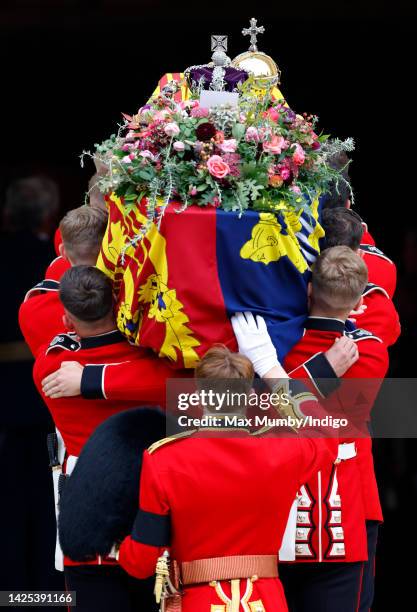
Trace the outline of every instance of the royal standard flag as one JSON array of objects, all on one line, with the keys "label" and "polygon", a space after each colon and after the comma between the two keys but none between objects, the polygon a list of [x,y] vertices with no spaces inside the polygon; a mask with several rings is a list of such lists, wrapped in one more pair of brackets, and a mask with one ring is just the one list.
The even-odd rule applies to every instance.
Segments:
[{"label": "royal standard flag", "polygon": [[222,343],[235,351],[237,347],[229,317],[238,311],[249,311],[264,316],[281,361],[301,336],[307,312],[307,287],[310,277],[310,268],[317,255],[323,231],[318,221],[317,201],[310,208],[311,212],[297,212],[282,210],[276,213],[248,211],[241,215],[209,206],[205,207],[191,206],[180,213],[181,203],[170,203],[160,221],[147,226],[145,204],[125,204],[114,194],[108,197],[109,223],[97,265],[112,279],[117,300],[117,325],[131,343],[151,349],[162,358],[167,358],[176,367],[192,368],[213,344]]}]

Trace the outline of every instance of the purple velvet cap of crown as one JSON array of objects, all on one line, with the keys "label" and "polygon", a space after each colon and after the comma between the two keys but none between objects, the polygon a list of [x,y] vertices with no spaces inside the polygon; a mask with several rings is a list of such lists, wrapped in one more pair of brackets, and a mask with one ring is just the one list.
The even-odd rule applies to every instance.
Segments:
[{"label": "purple velvet cap of crown", "polygon": [[[224,79],[225,83],[225,91],[231,92],[236,89],[237,85],[246,81],[248,77],[248,73],[242,70],[231,67],[226,67]],[[200,67],[191,70],[190,72],[191,82],[199,83],[201,79],[204,79],[204,88],[209,88],[212,80],[213,68],[211,67]]]}]

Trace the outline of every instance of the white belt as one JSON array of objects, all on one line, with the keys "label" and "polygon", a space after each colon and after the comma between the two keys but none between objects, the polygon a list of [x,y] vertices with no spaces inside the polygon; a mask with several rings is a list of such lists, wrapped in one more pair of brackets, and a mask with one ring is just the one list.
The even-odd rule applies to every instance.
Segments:
[{"label": "white belt", "polygon": [[355,442],[350,442],[352,443],[342,443],[338,445],[338,453],[337,460],[339,461],[346,460],[354,458],[357,454],[356,446]]},{"label": "white belt", "polygon": [[78,458],[77,456],[69,455],[67,458],[65,473],[66,476],[70,476],[72,473],[74,469],[77,462]]},{"label": "white belt", "polygon": [[[56,429],[58,451],[57,456],[60,465],[54,466],[52,470],[54,497],[56,523],[58,526],[59,506],[59,480],[62,473],[62,464],[64,460],[66,451],[63,439],[58,429]],[[55,569],[62,572],[64,568],[62,551],[58,537],[58,531],[57,529],[55,552]]]},{"label": "white belt", "polygon": [[292,504],[288,518],[286,528],[283,537],[281,547],[279,551],[279,561],[294,561],[296,557],[295,551],[296,533],[297,519],[298,495]]},{"label": "white belt", "polygon": [[[64,461],[66,449],[61,435],[58,430],[56,430],[58,439],[58,460],[60,461],[61,465],[54,467],[52,472],[53,480],[54,494],[55,508],[56,522],[58,526],[59,510],[59,483],[60,475],[63,473],[62,468],[62,464]],[[64,569],[64,556],[59,542],[58,529],[57,529],[55,553],[55,569],[62,572]],[[67,457],[65,476],[70,476],[75,467],[78,457],[71,455]]]}]

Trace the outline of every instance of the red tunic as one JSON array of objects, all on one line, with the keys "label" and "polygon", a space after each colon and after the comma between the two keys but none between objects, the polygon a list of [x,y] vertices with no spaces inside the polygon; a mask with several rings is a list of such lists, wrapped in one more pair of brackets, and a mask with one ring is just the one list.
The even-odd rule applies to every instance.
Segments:
[{"label": "red tunic", "polygon": [[45,275],[45,279],[60,281],[62,276],[71,266],[70,262],[66,258],[59,256],[53,260],[46,270]]},{"label": "red tunic", "polygon": [[[382,520],[382,515],[373,465],[371,438],[363,437],[354,441],[357,455],[340,463],[336,469],[330,464],[308,483],[303,491],[299,511],[303,512],[308,507],[308,516],[301,515],[308,522],[308,532],[303,531],[304,527],[303,522],[299,521],[300,537],[296,548],[297,560],[310,561],[359,561],[367,559],[367,549],[365,519]],[[348,371],[343,378],[369,379],[362,383],[366,393],[366,409],[370,410],[379,388],[381,379],[385,376],[388,366],[387,349],[381,341],[370,333],[362,330],[346,334],[358,343],[359,359]],[[308,357],[332,347],[336,337],[344,335],[344,322],[338,320],[318,317],[310,317],[307,322],[304,336],[288,355],[285,361],[285,367],[289,371],[303,363]],[[343,385],[341,390],[331,395],[330,400],[339,404],[341,413],[350,402],[346,400],[352,387],[343,391]],[[339,440],[344,443],[353,440]]]},{"label": "red tunic", "polygon": [[[83,371],[81,383],[81,395],[86,399],[106,399],[112,401],[127,401],[132,400],[143,403],[154,403],[155,393],[155,386],[162,386],[165,393],[165,385],[168,378],[188,378],[194,374],[194,370],[173,370],[168,361],[157,357],[152,351],[134,346],[133,348],[137,355],[136,359],[119,363],[110,363],[99,366],[86,365]],[[164,407],[166,403],[166,396],[159,396],[159,406]],[[74,360],[78,360],[77,355]]]},{"label": "red tunic", "polygon": [[63,326],[63,322],[64,310],[59,298],[59,282],[51,280],[44,280],[29,291],[19,309],[18,319],[21,332],[33,355],[35,356],[41,346],[48,342],[62,330]]},{"label": "red tunic", "polygon": [[57,334],[63,330],[63,323],[64,309],[59,298],[59,282],[64,272],[71,267],[69,261],[60,256],[52,261],[45,273],[45,279],[29,290],[25,297],[24,301],[20,307],[18,316],[20,329],[25,340],[34,356],[42,345],[50,342]]},{"label": "red tunic", "polygon": [[377,336],[388,346],[393,345],[397,340],[401,332],[401,327],[398,314],[394,305],[387,292],[381,287],[369,283],[365,289],[363,296],[364,305],[367,307],[363,314],[354,316],[357,327],[370,331]]},{"label": "red tunic", "polygon": [[[196,560],[239,555],[278,555],[289,512],[299,485],[323,466],[333,462],[337,452],[335,440],[290,438],[284,439],[250,437],[248,433],[235,431],[226,437],[209,437],[207,431],[202,437],[194,436],[165,444],[158,443],[145,452],[141,475],[139,510],[132,532],[120,545],[119,562],[124,569],[136,577],[141,578],[153,575],[158,556],[170,545],[172,557],[179,563]],[[261,578],[252,582],[246,579],[240,581],[240,610],[258,609],[270,612],[286,611],[287,607],[281,582],[276,578]],[[220,581],[217,588],[207,583],[185,587],[182,605],[183,612],[226,610],[225,604],[231,597],[230,581]],[[168,537],[169,527],[172,535]]]},{"label": "red tunic", "polygon": [[395,293],[397,278],[397,274],[396,265],[379,249],[373,245],[361,244],[360,247],[359,253],[364,260],[368,269],[368,281],[385,289],[391,299]]},{"label": "red tunic", "polygon": [[48,345],[44,345],[39,351],[35,362],[33,374],[35,383],[51,413],[56,426],[62,435],[68,454],[78,456],[84,444],[94,429],[103,421],[113,414],[127,408],[147,404],[159,405],[165,401],[165,381],[161,376],[159,370],[154,376],[150,367],[146,371],[146,379],[143,386],[146,391],[143,395],[124,402],[99,399],[86,400],[80,396],[76,397],[53,399],[46,397],[42,391],[41,380],[61,367],[62,362],[75,360],[83,365],[87,363],[95,365],[99,371],[103,371],[107,364],[131,361],[137,364],[136,375],[141,376],[142,351],[136,347],[131,346],[120,332],[114,331],[109,333],[78,340],[75,334],[61,333]]},{"label": "red tunic", "polygon": [[363,233],[361,241],[363,244],[376,246],[375,245],[375,241],[371,234],[369,232],[367,224],[363,222],[362,221]]},{"label": "red tunic", "polygon": [[[68,455],[78,456],[87,440],[96,427],[113,414],[142,405],[159,405],[165,403],[165,379],[172,372],[165,364],[165,378],[162,375],[162,361],[154,356],[152,363],[161,362],[160,368],[150,367],[149,360],[143,359],[143,351],[129,344],[119,331],[113,331],[108,333],[79,340],[75,334],[62,333],[55,337],[50,344],[44,344],[38,351],[33,372],[35,384],[50,412],[56,426],[63,438]],[[140,380],[143,373],[140,363],[145,362],[145,377],[142,381],[141,393],[130,401],[113,401],[102,399],[92,399],[88,401],[80,396],[56,399],[47,398],[43,393],[41,383],[43,378],[60,368],[62,362],[74,359],[83,365],[88,363],[102,373],[108,363],[129,362],[136,364],[136,375]],[[114,563],[114,560],[98,559],[88,564],[107,563]],[[66,558],[63,562],[67,565],[86,564],[74,562]]]},{"label": "red tunic", "polygon": [[62,238],[61,233],[59,228],[59,226],[55,232],[54,239],[54,245],[55,251],[58,256],[60,255],[59,248],[62,243]]},{"label": "red tunic", "polygon": [[[100,368],[90,365],[86,365],[83,371],[81,385],[81,395],[87,399],[91,398],[115,400],[146,399],[146,384],[149,379],[148,372],[151,380],[159,374],[165,380],[176,377],[188,378],[194,375],[194,370],[190,369],[178,370],[169,368],[169,364],[165,360],[157,358],[152,352],[141,349],[143,353],[143,358],[140,362],[136,361],[117,364],[108,364]],[[336,375],[322,352],[292,372],[291,378],[317,378],[318,386],[321,379],[337,379]]]}]

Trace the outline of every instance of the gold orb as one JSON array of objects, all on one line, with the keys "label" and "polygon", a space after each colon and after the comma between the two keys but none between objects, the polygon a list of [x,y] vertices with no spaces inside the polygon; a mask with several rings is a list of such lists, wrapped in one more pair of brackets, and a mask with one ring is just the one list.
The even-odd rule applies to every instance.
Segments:
[{"label": "gold orb", "polygon": [[257,85],[261,87],[272,87],[280,83],[281,72],[274,60],[269,56],[262,52],[258,51],[248,51],[238,55],[237,57],[233,59],[232,64],[235,68],[247,71],[249,75],[254,77]]}]

